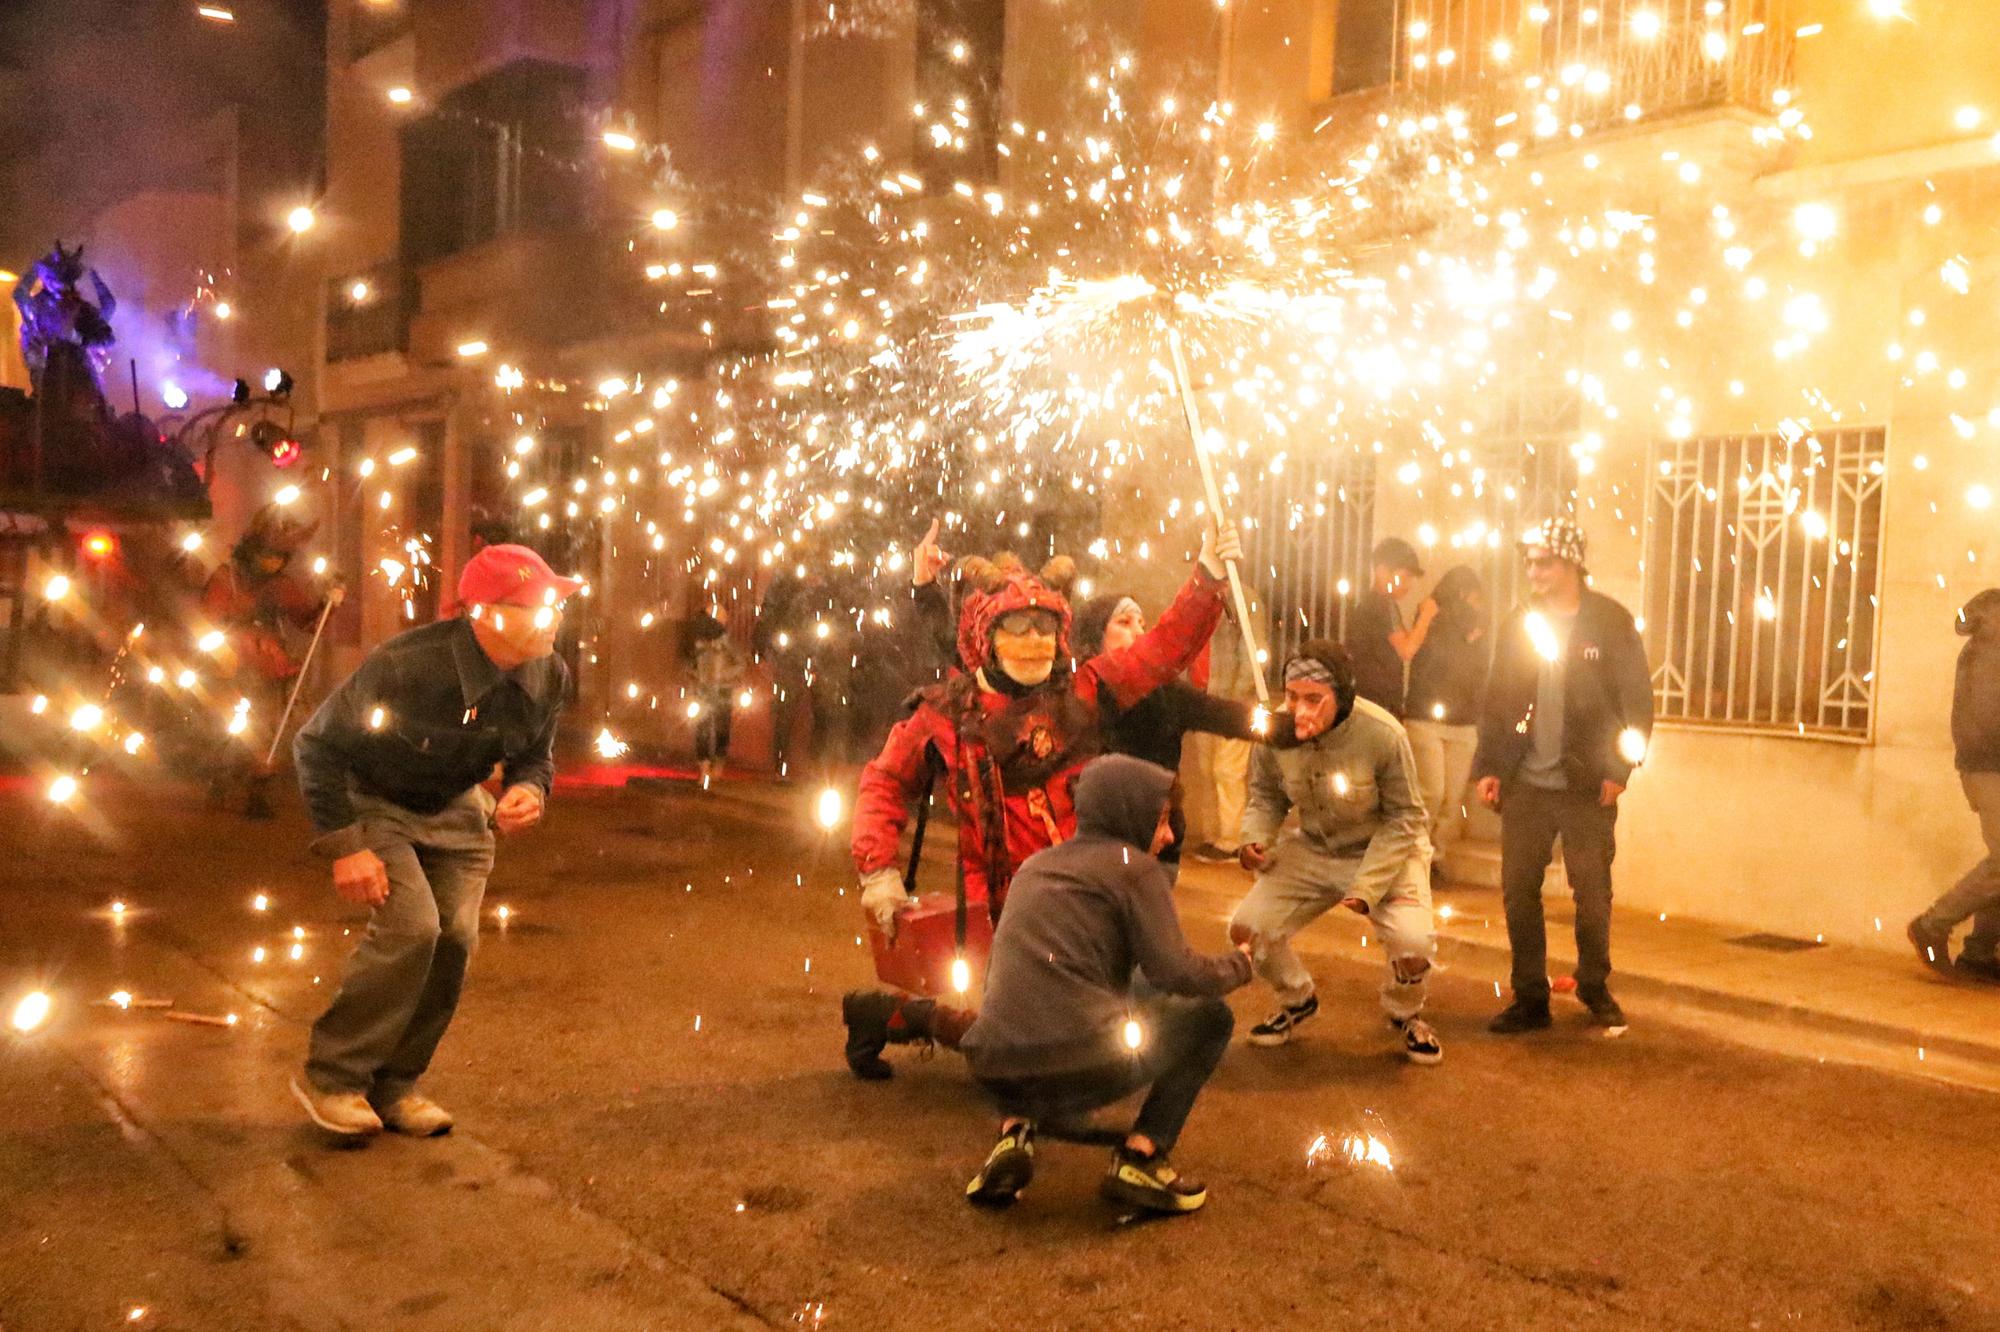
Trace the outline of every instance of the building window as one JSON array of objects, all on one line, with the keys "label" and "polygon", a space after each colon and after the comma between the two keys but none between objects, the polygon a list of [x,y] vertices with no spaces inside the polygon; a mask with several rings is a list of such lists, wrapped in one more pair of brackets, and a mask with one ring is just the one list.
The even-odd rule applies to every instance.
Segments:
[{"label": "building window", "polygon": [[1248,498],[1255,524],[1246,531],[1245,585],[1269,612],[1270,660],[1278,664],[1307,639],[1344,637],[1346,611],[1368,585],[1373,538],[1374,464],[1373,454],[1347,454],[1331,457],[1285,457],[1266,472]]},{"label": "building window", "polygon": [[1394,77],[1398,0],[1338,0],[1334,24],[1332,93],[1336,96],[1389,85]]},{"label": "building window", "polygon": [[582,155],[585,138],[578,110],[583,101],[584,75],[581,69],[524,59],[452,92],[437,113],[415,120],[402,132],[402,258],[415,265],[468,250],[515,230],[558,231],[582,228],[587,218],[587,193],[572,164]]},{"label": "building window", "polygon": [[1003,63],[1006,33],[1004,0],[917,0],[915,94],[923,113],[916,120],[913,160],[929,191],[940,191],[962,181],[976,185],[990,184],[998,178]]},{"label": "building window", "polygon": [[1876,428],[1706,438],[1658,446],[1647,492],[1643,606],[1658,714],[1662,721],[1828,739],[1868,740],[1873,733],[1885,432]]}]

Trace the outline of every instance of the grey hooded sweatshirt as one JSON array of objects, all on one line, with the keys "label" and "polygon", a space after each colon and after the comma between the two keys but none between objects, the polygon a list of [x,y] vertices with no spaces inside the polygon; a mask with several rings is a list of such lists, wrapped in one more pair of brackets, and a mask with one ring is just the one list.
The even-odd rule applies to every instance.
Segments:
[{"label": "grey hooded sweatshirt", "polygon": [[1129,989],[1135,966],[1162,992],[1191,996],[1220,996],[1246,983],[1252,975],[1248,959],[1238,952],[1211,957],[1194,953],[1182,934],[1167,873],[1147,851],[1174,779],[1167,770],[1135,758],[1113,754],[1086,766],[1075,787],[1076,837],[1032,855],[1016,874],[995,936],[981,1013],[962,1043],[973,1072],[980,1079],[1007,1079],[1069,1073],[1111,1064],[1129,1055],[1122,1042],[1124,1022],[1135,1012]]}]

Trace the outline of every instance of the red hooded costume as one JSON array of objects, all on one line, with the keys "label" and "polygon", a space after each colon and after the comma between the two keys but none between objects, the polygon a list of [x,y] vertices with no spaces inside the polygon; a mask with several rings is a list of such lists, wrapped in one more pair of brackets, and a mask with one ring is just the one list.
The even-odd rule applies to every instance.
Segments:
[{"label": "red hooded costume", "polygon": [[[964,598],[956,641],[962,672],[919,692],[914,712],[892,729],[879,755],[862,770],[853,825],[851,853],[862,877],[896,864],[902,831],[925,788],[926,764],[935,764],[958,822],[960,856],[969,901],[986,901],[996,918],[1010,880],[1026,857],[1074,835],[1073,786],[1084,764],[1103,751],[1099,690],[1125,709],[1180,675],[1207,643],[1222,615],[1224,583],[1197,567],[1157,624],[1131,646],[1075,664],[1070,657],[1068,603],[1049,584],[1018,567],[989,566],[988,584]],[[1015,610],[1049,609],[1060,618],[1055,669],[1042,685],[1023,687],[1005,676],[993,655],[993,627]]]}]

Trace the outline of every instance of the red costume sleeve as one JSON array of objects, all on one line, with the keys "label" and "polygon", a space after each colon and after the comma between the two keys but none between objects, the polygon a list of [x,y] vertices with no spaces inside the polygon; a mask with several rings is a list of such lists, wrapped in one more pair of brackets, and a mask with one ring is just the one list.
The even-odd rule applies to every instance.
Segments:
[{"label": "red costume sleeve", "polygon": [[1093,657],[1080,671],[1079,693],[1086,698],[1095,697],[1095,683],[1107,687],[1118,708],[1129,707],[1183,673],[1209,640],[1222,617],[1224,582],[1197,568],[1157,623],[1129,647]]},{"label": "red costume sleeve", "polygon": [[923,792],[926,750],[934,741],[949,765],[953,758],[948,722],[927,702],[891,730],[880,753],[864,767],[860,775],[850,848],[858,874],[865,875],[897,863],[901,834]]}]

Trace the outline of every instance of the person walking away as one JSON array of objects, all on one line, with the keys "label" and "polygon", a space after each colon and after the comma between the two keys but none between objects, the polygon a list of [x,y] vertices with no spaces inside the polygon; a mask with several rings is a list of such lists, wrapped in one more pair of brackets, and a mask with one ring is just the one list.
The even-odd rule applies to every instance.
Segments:
[{"label": "person walking away", "polygon": [[[1941,974],[2000,985],[2000,833],[2000,589],[1987,589],[1974,596],[1959,612],[1955,630],[1967,640],[1957,660],[1950,725],[1961,786],[1977,818],[1988,853],[1961,880],[1909,924],[1907,934],[1923,962]],[[1951,931],[1969,917],[1974,924],[1957,959],[1950,958]]]},{"label": "person walking away", "polygon": [[1411,664],[1406,699],[1406,723],[1433,848],[1432,884],[1439,887],[1445,843],[1456,840],[1463,828],[1463,806],[1477,744],[1478,709],[1487,671],[1488,637],[1485,599],[1477,572],[1463,564],[1444,573],[1419,612],[1418,622],[1429,627]]},{"label": "person walking away", "polygon": [[[1120,1205],[1165,1214],[1193,1212],[1206,1202],[1207,1190],[1167,1164],[1196,1100],[1228,1047],[1234,1018],[1221,996],[1250,980],[1247,947],[1218,956],[1199,956],[1188,946],[1175,910],[1168,876],[1155,857],[1170,841],[1171,771],[1136,758],[1112,754],[1087,764],[1076,784],[1076,836],[1026,859],[1015,879],[994,939],[984,1006],[962,1042],[972,1071],[1003,1114],[998,1141],[965,1192],[975,1205],[1000,1206],[1013,1203],[1032,1178],[1037,1125],[1075,1125],[1095,1111],[1143,1088],[1146,1097],[1101,1186],[1103,1197]],[[1142,968],[1156,993],[1141,1003],[1131,993],[1134,968]]]},{"label": "person walking away", "polygon": [[1427,602],[1413,625],[1404,626],[1399,601],[1413,579],[1424,575],[1414,548],[1402,538],[1389,537],[1376,544],[1371,556],[1371,581],[1348,619],[1343,640],[1354,671],[1359,696],[1378,705],[1398,719],[1404,716],[1406,667],[1420,649],[1430,626],[1430,617],[1436,613],[1434,603]]},{"label": "person walking away", "polygon": [[[1443,1050],[1434,1029],[1421,1017],[1435,945],[1429,878],[1430,850],[1410,746],[1402,726],[1380,706],[1357,696],[1353,671],[1343,647],[1329,640],[1314,640],[1302,645],[1283,666],[1286,707],[1299,745],[1287,751],[1263,746],[1253,753],[1239,859],[1257,877],[1230,924],[1231,940],[1249,943],[1258,972],[1276,992],[1280,1009],[1249,1032],[1250,1043],[1267,1048],[1284,1044],[1320,1009],[1314,981],[1289,944],[1296,932],[1338,905],[1369,918],[1387,959],[1388,974],[1380,994],[1382,1010],[1412,1063],[1441,1063]],[[1279,829],[1294,809],[1300,826],[1280,836]]]},{"label": "person walking away", "polygon": [[695,674],[697,711],[695,733],[696,754],[703,790],[708,790],[714,777],[727,765],[736,692],[746,668],[742,653],[729,638],[727,627],[710,612],[703,611],[689,622],[690,655]]},{"label": "person walking away", "polygon": [[[448,1132],[452,1116],[416,1090],[454,1014],[477,937],[481,899],[494,856],[494,832],[516,834],[540,822],[553,777],[552,744],[570,676],[553,649],[564,602],[582,583],[556,574],[531,548],[501,543],[483,549],[466,564],[457,586],[464,615],[407,631],[376,647],[318,709],[293,742],[298,779],[317,834],[311,849],[331,859],[335,889],[345,901],[371,908],[368,926],[329,1007],[312,1027],[306,1067],[290,1086],[319,1127],[349,1138],[390,1130],[419,1137]],[[500,766],[504,793],[497,800],[480,785]]]},{"label": "person walking away", "polygon": [[1478,799],[1501,813],[1503,898],[1512,957],[1512,1003],[1489,1024],[1492,1032],[1509,1035],[1550,1026],[1542,884],[1558,836],[1575,902],[1576,992],[1596,1024],[1615,1037],[1627,1029],[1625,1014],[1609,991],[1612,866],[1618,803],[1649,744],[1653,713],[1650,670],[1633,618],[1625,606],[1587,587],[1586,534],[1572,519],[1551,517],[1520,539],[1531,601],[1511,614],[1496,636],[1474,763]]}]

